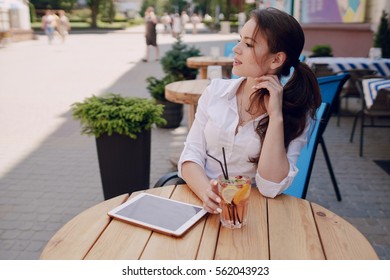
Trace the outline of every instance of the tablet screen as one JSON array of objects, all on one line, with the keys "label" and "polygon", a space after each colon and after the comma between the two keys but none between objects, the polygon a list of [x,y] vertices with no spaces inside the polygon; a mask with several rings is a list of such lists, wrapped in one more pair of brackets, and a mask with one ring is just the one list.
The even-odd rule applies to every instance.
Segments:
[{"label": "tablet screen", "polygon": [[179,235],[201,218],[205,213],[202,207],[156,196],[147,193],[143,193],[128,201],[120,206],[109,212],[109,215],[124,220],[142,225],[147,227],[172,234]]}]

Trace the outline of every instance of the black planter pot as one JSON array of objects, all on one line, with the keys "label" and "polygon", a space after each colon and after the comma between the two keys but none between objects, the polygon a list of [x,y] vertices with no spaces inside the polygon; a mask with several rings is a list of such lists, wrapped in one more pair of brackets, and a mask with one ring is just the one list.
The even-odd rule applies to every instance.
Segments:
[{"label": "black planter pot", "polygon": [[162,117],[167,120],[167,124],[165,125],[158,125],[158,127],[163,128],[175,128],[179,127],[183,117],[183,104],[174,103],[169,101],[165,101],[157,100],[157,104],[160,104],[164,105],[164,111]]},{"label": "black planter pot", "polygon": [[97,150],[101,177],[103,187],[104,197],[106,200],[125,193],[131,193],[140,190],[148,189],[150,181],[150,164],[151,142],[151,131],[148,130],[138,134],[137,139],[132,139],[127,136],[116,134],[110,136],[104,135],[96,139]]}]

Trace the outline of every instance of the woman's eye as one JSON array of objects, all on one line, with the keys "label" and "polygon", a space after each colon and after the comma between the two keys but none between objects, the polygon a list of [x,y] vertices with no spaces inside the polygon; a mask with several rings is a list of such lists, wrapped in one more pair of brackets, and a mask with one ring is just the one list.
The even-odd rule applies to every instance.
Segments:
[{"label": "woman's eye", "polygon": [[[244,44],[248,47],[252,48],[254,46],[252,44],[246,43],[244,41]],[[242,40],[237,40],[238,43],[242,42],[240,41]]]}]

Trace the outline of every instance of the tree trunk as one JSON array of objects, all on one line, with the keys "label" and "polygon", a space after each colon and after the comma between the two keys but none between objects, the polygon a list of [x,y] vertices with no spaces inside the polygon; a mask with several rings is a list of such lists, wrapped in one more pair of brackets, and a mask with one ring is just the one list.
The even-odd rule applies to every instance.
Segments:
[{"label": "tree trunk", "polygon": [[97,28],[97,17],[99,12],[99,8],[100,0],[90,0],[88,3],[90,7],[91,11],[91,21],[92,19],[91,26],[93,28]]}]

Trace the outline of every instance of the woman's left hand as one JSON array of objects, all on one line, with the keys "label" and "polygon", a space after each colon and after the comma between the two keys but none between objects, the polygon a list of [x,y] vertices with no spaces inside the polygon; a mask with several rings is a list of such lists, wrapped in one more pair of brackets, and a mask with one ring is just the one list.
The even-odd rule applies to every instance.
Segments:
[{"label": "woman's left hand", "polygon": [[269,94],[265,95],[265,104],[267,112],[270,118],[273,116],[282,115],[283,93],[283,87],[279,79],[276,75],[265,75],[254,79],[258,83],[253,86],[254,89],[268,89]]}]

